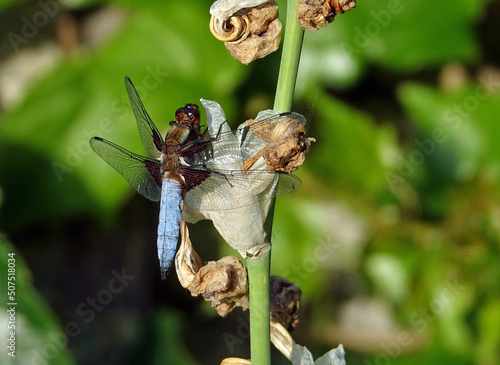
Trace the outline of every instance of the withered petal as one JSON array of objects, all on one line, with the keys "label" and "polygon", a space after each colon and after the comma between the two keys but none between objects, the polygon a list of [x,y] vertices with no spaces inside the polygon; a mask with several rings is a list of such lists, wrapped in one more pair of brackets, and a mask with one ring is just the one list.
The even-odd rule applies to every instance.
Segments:
[{"label": "withered petal", "polygon": [[299,287],[283,277],[272,275],[270,279],[270,302],[271,318],[272,320],[281,324],[289,331],[293,330],[299,321],[299,313],[301,305],[301,297],[302,293]]},{"label": "withered petal", "polygon": [[299,0],[295,10],[296,14],[296,19],[300,26],[304,28],[315,32],[334,20],[334,17],[338,14],[342,14],[356,6],[355,0]]},{"label": "withered petal", "polygon": [[247,359],[245,359],[232,357],[230,358],[223,359],[220,365],[251,365],[251,360]]},{"label": "withered petal", "polygon": [[246,268],[236,256],[228,256],[216,261],[210,261],[197,272],[193,280],[187,288],[193,296],[201,295],[215,307],[219,315],[224,316],[228,314],[235,306],[240,305],[240,302],[245,303],[242,299],[246,294],[248,287]]},{"label": "withered petal", "polygon": [[278,49],[281,38],[281,24],[279,20],[278,5],[274,0],[272,0],[253,8],[243,9],[233,16],[249,19],[246,22],[248,29],[244,32],[240,32],[245,36],[237,40],[225,43],[226,48],[230,51],[232,56],[240,61],[244,64],[248,64],[256,59],[264,57]]},{"label": "withered petal", "polygon": [[247,170],[261,157],[265,158],[268,169],[282,171],[289,173],[294,171],[304,162],[306,153],[307,153],[311,143],[316,140],[311,137],[306,137],[306,127],[293,118],[282,118],[272,130],[256,127],[254,126],[262,126],[262,124],[257,123],[252,119],[246,121],[245,124],[251,126],[252,132],[265,142],[268,145],[244,162],[244,169]]},{"label": "withered petal", "polygon": [[186,222],[185,221],[181,221],[180,231],[181,241],[178,251],[175,258],[175,263],[176,271],[179,281],[184,288],[188,287],[203,264],[201,259],[194,249],[190,240]]}]

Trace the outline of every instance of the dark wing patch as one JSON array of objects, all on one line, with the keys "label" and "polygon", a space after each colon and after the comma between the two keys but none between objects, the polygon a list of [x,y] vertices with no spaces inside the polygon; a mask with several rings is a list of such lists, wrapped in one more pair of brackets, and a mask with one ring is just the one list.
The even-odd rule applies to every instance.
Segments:
[{"label": "dark wing patch", "polygon": [[195,188],[208,178],[211,176],[212,172],[205,170],[182,169],[181,173],[184,178],[185,182],[185,186],[186,192],[191,190]]},{"label": "dark wing patch", "polygon": [[144,162],[145,166],[157,184],[161,189],[162,186],[162,176],[160,168],[160,165],[158,161],[153,161],[146,159]]}]

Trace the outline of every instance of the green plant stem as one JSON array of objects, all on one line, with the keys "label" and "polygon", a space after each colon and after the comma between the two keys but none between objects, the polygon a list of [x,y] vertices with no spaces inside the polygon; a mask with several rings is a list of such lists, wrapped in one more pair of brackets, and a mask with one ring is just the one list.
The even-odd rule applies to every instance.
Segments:
[{"label": "green plant stem", "polygon": [[251,358],[252,364],[266,365],[270,365],[270,312],[269,308],[270,288],[270,257],[271,251],[270,249],[260,255],[258,259],[247,259],[247,265],[249,280],[250,306],[250,328]]},{"label": "green plant stem", "polygon": [[274,109],[286,112],[291,111],[294,92],[302,46],[304,30],[295,20],[295,8],[297,4],[297,0],[288,0],[287,5],[286,27],[283,44],[282,55],[274,104]]},{"label": "green plant stem", "polygon": [[[257,259],[247,259],[247,265],[249,280],[250,312],[250,325],[251,359],[253,365],[270,365],[270,309],[269,305],[270,287],[270,266],[271,248],[267,252],[262,253]],[[291,110],[304,32],[295,19],[295,8],[298,0],[288,0],[287,5],[286,28],[284,37],[281,62],[274,105],[274,109],[286,112]],[[272,219],[274,212],[274,199],[270,206],[266,226],[266,232],[270,242],[272,226]]]}]

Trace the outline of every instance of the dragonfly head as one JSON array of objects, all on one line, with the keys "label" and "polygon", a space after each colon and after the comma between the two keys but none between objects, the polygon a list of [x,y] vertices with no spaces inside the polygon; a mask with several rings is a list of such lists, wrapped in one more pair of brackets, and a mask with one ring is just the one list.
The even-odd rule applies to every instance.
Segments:
[{"label": "dragonfly head", "polygon": [[199,107],[195,104],[187,104],[183,107],[176,110],[175,117],[178,122],[187,122],[191,123],[198,124],[200,123],[201,115],[200,117]]}]

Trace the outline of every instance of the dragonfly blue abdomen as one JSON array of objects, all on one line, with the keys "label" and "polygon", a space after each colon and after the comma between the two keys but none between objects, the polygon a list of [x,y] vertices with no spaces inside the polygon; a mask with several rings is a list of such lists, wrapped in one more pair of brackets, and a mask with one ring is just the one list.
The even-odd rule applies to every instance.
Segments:
[{"label": "dragonfly blue abdomen", "polygon": [[166,178],[163,182],[161,194],[160,210],[157,241],[158,255],[160,263],[162,279],[165,279],[169,269],[174,259],[176,253],[182,213],[181,206],[183,198],[183,187],[178,180]]}]

